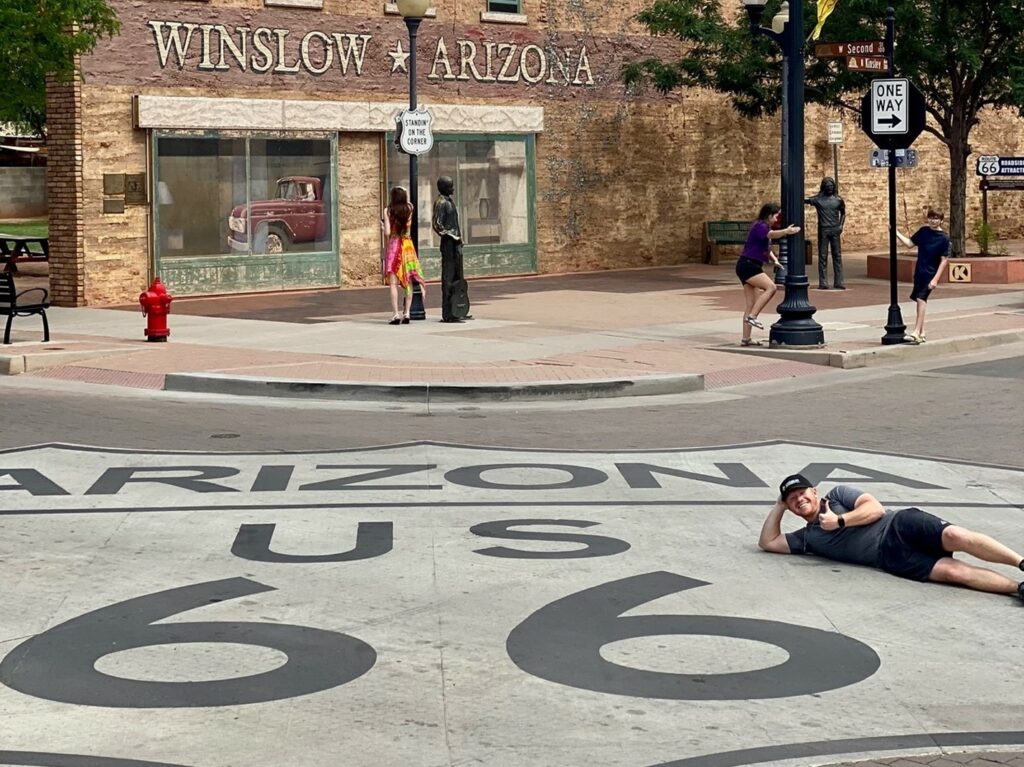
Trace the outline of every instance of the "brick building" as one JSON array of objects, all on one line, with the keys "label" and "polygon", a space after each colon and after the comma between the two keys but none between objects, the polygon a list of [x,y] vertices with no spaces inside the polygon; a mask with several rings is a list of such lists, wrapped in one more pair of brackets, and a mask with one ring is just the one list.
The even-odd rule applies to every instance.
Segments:
[{"label": "brick building", "polygon": [[[394,119],[408,98],[408,35],[396,8],[376,0],[113,0],[123,31],[82,60],[83,79],[48,92],[51,284],[55,301],[66,306],[128,302],[156,275],[177,295],[380,284],[380,217],[389,185],[408,182],[408,160],[393,147]],[[428,278],[438,273],[438,246],[428,224],[438,174],[455,178],[469,275],[517,274],[678,263],[698,259],[702,221],[715,218],[750,219],[764,199],[778,199],[778,118],[754,122],[738,118],[721,96],[704,92],[628,94],[619,77],[623,61],[646,55],[672,55],[674,42],[649,36],[633,19],[643,0],[561,2],[557,0],[439,0],[419,29],[418,100],[433,116],[434,148],[419,159],[420,245]],[[882,245],[885,173],[866,167],[870,145],[847,116],[846,143],[840,153],[840,190],[850,208],[845,247]],[[913,224],[926,204],[948,199],[948,166],[943,146],[926,137],[917,144],[923,167],[901,178],[902,201]],[[823,112],[811,109],[807,117],[807,187],[812,193],[833,167]],[[996,117],[978,130],[999,140],[989,151],[1012,155],[1020,125]],[[1020,227],[1020,204],[992,210],[993,219]]]}]

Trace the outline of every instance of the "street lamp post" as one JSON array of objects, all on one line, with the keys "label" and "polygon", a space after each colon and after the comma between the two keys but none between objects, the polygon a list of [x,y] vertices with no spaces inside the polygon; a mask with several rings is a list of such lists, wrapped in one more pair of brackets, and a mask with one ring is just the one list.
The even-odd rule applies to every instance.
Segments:
[{"label": "street lamp post", "polygon": [[771,345],[798,346],[820,346],[824,344],[823,328],[812,318],[816,310],[808,301],[808,283],[805,266],[804,199],[804,71],[803,1],[798,0],[789,7],[788,19],[780,32],[760,26],[767,0],[743,0],[749,18],[751,33],[767,36],[779,46],[784,56],[784,83],[783,102],[786,106],[784,159],[789,183],[784,185],[782,208],[786,216],[786,223],[800,226],[799,232],[786,238],[789,256],[785,284],[785,298],[778,308],[780,319],[772,325],[769,336]]},{"label": "street lamp post", "polygon": [[[416,83],[417,69],[417,57],[416,44],[418,28],[428,9],[428,0],[397,0],[397,7],[406,24],[409,38],[409,109],[414,112],[417,107]],[[409,156],[409,198],[414,210],[410,223],[410,237],[418,253],[419,250],[418,225],[419,214],[418,199],[418,155],[412,152]],[[418,282],[414,282],[410,310],[410,318],[416,320],[426,320],[421,288]]]},{"label": "street lamp post", "polygon": [[[781,169],[780,178],[780,205],[785,205],[787,201],[787,192],[789,185],[788,128],[787,123],[789,110],[787,94],[788,76],[788,55],[783,47],[783,62],[781,84],[782,93],[780,115],[780,165]],[[779,260],[782,266],[775,274],[775,284],[784,285],[788,271],[789,247],[788,238],[782,238],[779,242]],[[778,35],[782,35],[789,20],[789,2],[785,0],[782,4],[778,13],[772,18],[771,30]],[[784,207],[782,213],[782,221],[788,221],[788,214]]]}]

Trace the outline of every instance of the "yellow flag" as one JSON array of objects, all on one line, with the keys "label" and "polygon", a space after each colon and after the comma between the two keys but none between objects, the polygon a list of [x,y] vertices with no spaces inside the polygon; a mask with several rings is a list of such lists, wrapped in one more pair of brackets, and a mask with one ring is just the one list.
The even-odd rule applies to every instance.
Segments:
[{"label": "yellow flag", "polygon": [[828,17],[833,12],[838,0],[816,0],[817,16],[817,23],[811,35],[811,40],[817,40],[819,37],[824,24]]}]

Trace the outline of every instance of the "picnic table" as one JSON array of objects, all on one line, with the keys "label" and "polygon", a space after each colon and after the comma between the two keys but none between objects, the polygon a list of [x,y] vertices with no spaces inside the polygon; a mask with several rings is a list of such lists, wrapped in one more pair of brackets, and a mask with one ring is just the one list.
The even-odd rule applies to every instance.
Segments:
[{"label": "picnic table", "polygon": [[48,262],[49,250],[47,236],[12,235],[0,233],[0,262],[3,266],[2,271],[6,273],[17,273],[17,263],[24,262]]}]

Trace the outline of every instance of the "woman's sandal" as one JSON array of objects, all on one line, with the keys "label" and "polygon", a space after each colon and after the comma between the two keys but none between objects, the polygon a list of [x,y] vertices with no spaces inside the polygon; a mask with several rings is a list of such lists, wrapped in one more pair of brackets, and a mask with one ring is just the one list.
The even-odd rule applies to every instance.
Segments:
[{"label": "woman's sandal", "polygon": [[396,317],[392,318],[388,323],[390,325],[397,325],[401,324],[401,318],[396,316]]},{"label": "woman's sandal", "polygon": [[410,322],[410,317],[406,316],[401,319],[401,324],[409,324]]},{"label": "woman's sandal", "polygon": [[745,318],[746,323],[752,327],[759,329],[763,329],[764,327],[763,323],[755,316],[749,316]]},{"label": "woman's sandal", "polygon": [[760,340],[756,340],[748,338],[743,338],[745,339],[741,339],[741,346],[763,346],[763,342]]}]

